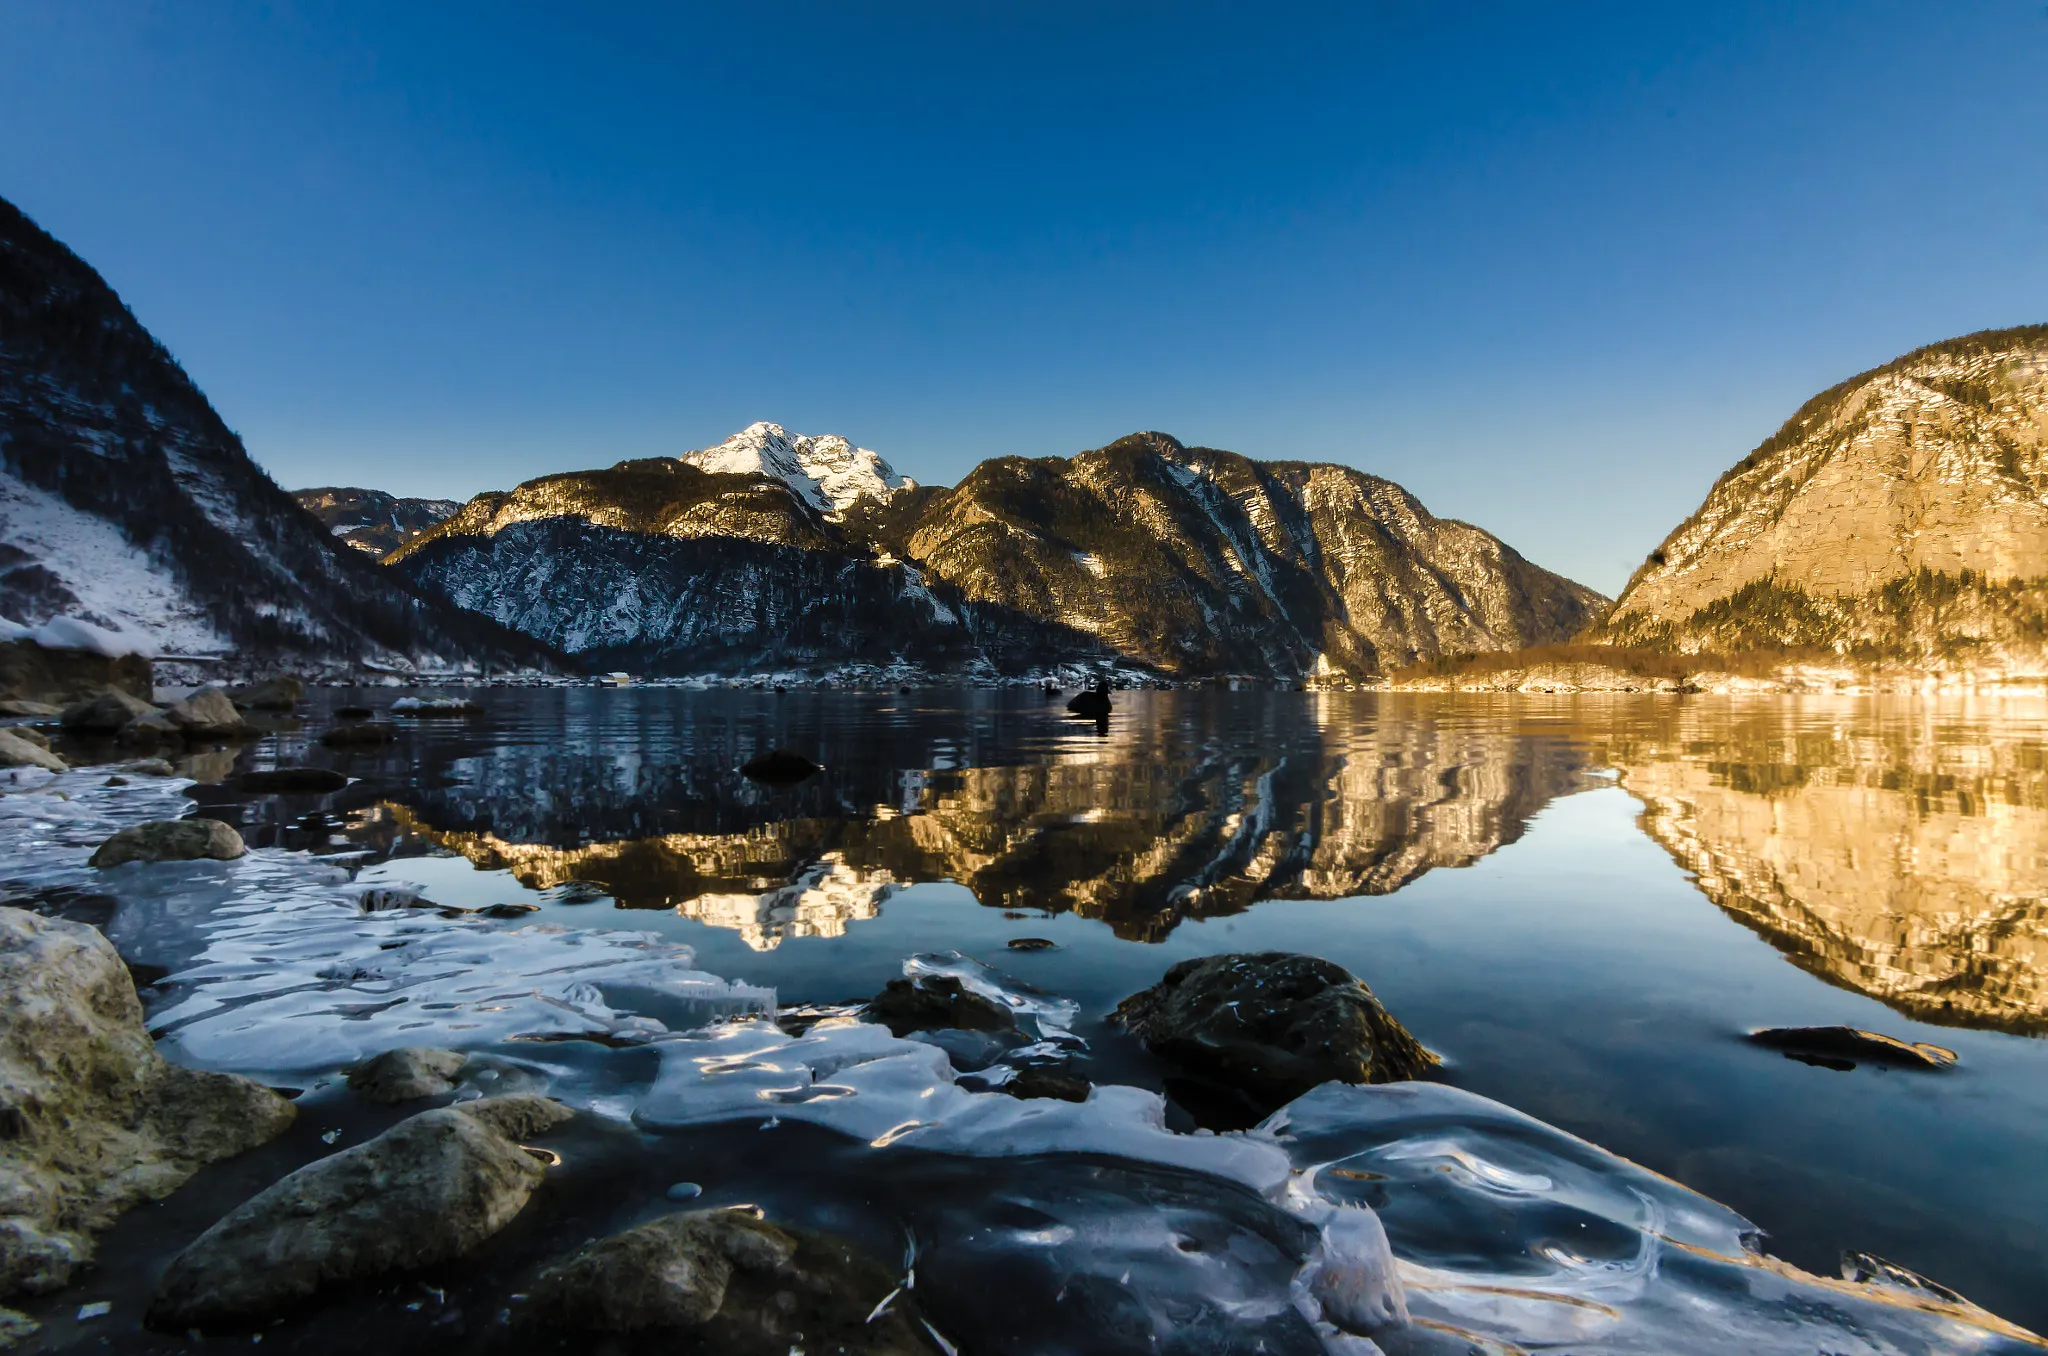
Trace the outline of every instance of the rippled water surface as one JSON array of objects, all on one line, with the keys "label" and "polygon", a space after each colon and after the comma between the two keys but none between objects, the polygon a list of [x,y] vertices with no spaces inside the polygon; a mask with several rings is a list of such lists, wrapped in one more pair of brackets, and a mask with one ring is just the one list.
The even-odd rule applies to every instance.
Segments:
[{"label": "rippled water surface", "polygon": [[[371,849],[356,885],[414,886],[443,906],[538,905],[525,922],[650,932],[693,949],[697,968],[804,1004],[866,999],[917,953],[956,950],[1079,1005],[1072,1030],[1095,1050],[1097,1080],[1160,1084],[1101,1024],[1112,1006],[1188,956],[1266,948],[1316,953],[1349,967],[1446,1063],[1445,1081],[1551,1123],[1725,1204],[1767,1232],[1771,1253],[1826,1276],[1853,1250],[1906,1266],[2023,1325],[2048,1330],[2048,1173],[2048,706],[2030,701],[1455,698],[1248,692],[1122,694],[1106,729],[1070,721],[1032,692],[778,693],[579,690],[485,692],[482,716],[410,722],[394,747],[340,753],[288,734],[192,768],[205,812],[240,820],[252,845]],[[1946,1074],[1803,1063],[1742,1039],[1758,1027],[1845,1024],[1955,1050],[1961,1063]],[[361,780],[328,797],[244,797],[221,781],[238,767],[332,765]],[[738,765],[777,745],[813,755],[827,771],[787,790],[748,783]],[[317,693],[312,733],[329,707],[390,694]]]}]

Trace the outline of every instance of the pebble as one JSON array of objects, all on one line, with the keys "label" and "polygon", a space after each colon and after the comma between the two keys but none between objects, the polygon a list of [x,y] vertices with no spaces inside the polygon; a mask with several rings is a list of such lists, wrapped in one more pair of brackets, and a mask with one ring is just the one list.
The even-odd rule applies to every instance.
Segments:
[{"label": "pebble", "polygon": [[693,1199],[702,1194],[703,1188],[698,1184],[691,1182],[679,1182],[670,1186],[665,1193],[668,1199],[679,1202]]}]

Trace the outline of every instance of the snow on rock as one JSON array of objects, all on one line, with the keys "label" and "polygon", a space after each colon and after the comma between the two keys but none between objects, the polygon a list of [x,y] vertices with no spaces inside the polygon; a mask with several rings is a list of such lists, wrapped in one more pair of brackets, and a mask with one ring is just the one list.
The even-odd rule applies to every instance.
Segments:
[{"label": "snow on rock", "polygon": [[[87,650],[109,655],[173,653],[214,655],[231,649],[192,599],[169,574],[123,536],[116,524],[73,507],[57,496],[0,471],[0,541],[13,549],[0,562],[0,640],[31,639],[48,648]],[[28,571],[40,571],[32,591],[20,577]]]},{"label": "snow on rock", "polygon": [[877,452],[852,446],[843,436],[790,434],[778,423],[756,422],[715,447],[684,453],[679,459],[711,473],[759,474],[781,479],[812,506],[825,513],[842,513],[864,494],[885,503],[899,490],[914,487],[915,482],[897,474]]}]

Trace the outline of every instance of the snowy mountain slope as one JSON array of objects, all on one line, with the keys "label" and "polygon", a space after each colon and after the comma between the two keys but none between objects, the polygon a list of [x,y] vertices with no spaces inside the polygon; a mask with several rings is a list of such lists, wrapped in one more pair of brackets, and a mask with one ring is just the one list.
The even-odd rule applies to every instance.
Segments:
[{"label": "snowy mountain slope", "polygon": [[783,481],[814,508],[824,513],[843,513],[864,495],[885,504],[900,490],[916,484],[899,475],[876,452],[852,446],[847,439],[834,435],[791,435],[778,423],[756,422],[715,447],[683,453],[679,460],[712,473],[768,476]]},{"label": "snowy mountain slope", "polygon": [[27,485],[14,476],[0,473],[0,617],[36,629],[58,618],[75,619],[127,639],[128,648],[148,653],[211,655],[227,652],[230,643],[213,627],[204,610],[173,578],[158,568],[109,521],[73,507],[56,494]]},{"label": "snowy mountain slope", "polygon": [[393,664],[546,660],[545,647],[411,588],[333,538],[264,474],[186,375],[92,269],[4,200],[0,200],[0,475],[5,478],[9,586],[0,594],[0,617],[34,627],[58,618],[98,616],[148,638],[152,647],[177,652],[230,650],[255,663],[372,659]]},{"label": "snowy mountain slope", "polygon": [[1358,674],[1449,651],[1502,649],[1562,639],[1585,626],[1604,599],[1533,565],[1486,532],[1432,515],[1397,485],[1342,467],[1262,462],[1144,433],[1077,457],[987,461],[954,490],[901,484],[886,497],[861,495],[842,513],[823,512],[776,470],[714,471],[663,458],[544,478],[483,497],[386,559],[420,585],[577,654],[601,650],[674,671],[900,655],[924,662],[1014,668],[1117,658],[1176,675],[1238,672],[1300,677],[1324,670]]}]

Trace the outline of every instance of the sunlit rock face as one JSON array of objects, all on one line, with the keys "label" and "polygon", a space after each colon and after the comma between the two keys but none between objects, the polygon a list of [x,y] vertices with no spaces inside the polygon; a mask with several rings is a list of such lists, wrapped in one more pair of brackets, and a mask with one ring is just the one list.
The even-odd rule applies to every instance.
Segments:
[{"label": "sunlit rock face", "polygon": [[418,585],[576,654],[655,672],[731,671],[770,665],[900,660],[933,669],[999,671],[1116,659],[1171,675],[1364,673],[1444,653],[1505,649],[1566,638],[1590,622],[1606,600],[1531,563],[1486,531],[1432,515],[1399,485],[1341,466],[1253,460],[1147,432],[1068,458],[1001,458],[980,464],[956,489],[917,487],[844,439],[800,437],[763,423],[710,450],[531,480],[509,492],[486,494],[386,559]]},{"label": "sunlit rock face", "polygon": [[1698,879],[1708,897],[1804,968],[1924,1021],[2030,1032],[2048,1031],[2048,747],[1897,711],[1890,716],[1848,708],[1831,738],[1801,732],[1794,716],[1761,711],[1732,722],[1706,715],[1678,718],[1662,735],[1615,750],[1624,786],[1644,801],[1643,827]]},{"label": "sunlit rock face", "polygon": [[1814,646],[1966,669],[2048,671],[2041,642],[2048,617],[2048,325],[1977,334],[1929,346],[1822,392],[1723,477],[1694,515],[1672,532],[1631,580],[1600,631],[1601,638],[1695,650],[1739,650],[1762,646]]},{"label": "sunlit rock face", "polygon": [[[731,827],[573,843],[542,819],[459,828],[482,785],[454,793],[440,806],[378,808],[387,840],[411,837],[513,875],[535,890],[585,882],[601,887],[624,908],[667,908],[736,932],[760,950],[796,936],[835,936],[876,913],[901,885],[923,881],[958,881],[988,907],[1074,913],[1103,920],[1128,939],[1161,939],[1185,918],[1234,913],[1262,899],[1326,899],[1391,892],[1436,867],[1469,865],[1521,835],[1530,817],[1551,800],[1588,785],[1583,760],[1557,742],[1405,721],[1392,732],[1346,733],[1340,747],[1271,754],[1172,755],[1127,732],[1047,764],[876,771],[831,791],[842,813],[782,813],[773,799],[720,806]],[[552,787],[577,825],[603,824],[606,808],[660,785],[595,762],[588,796],[572,794],[559,767],[542,775],[513,764],[497,770],[500,781]]]}]

